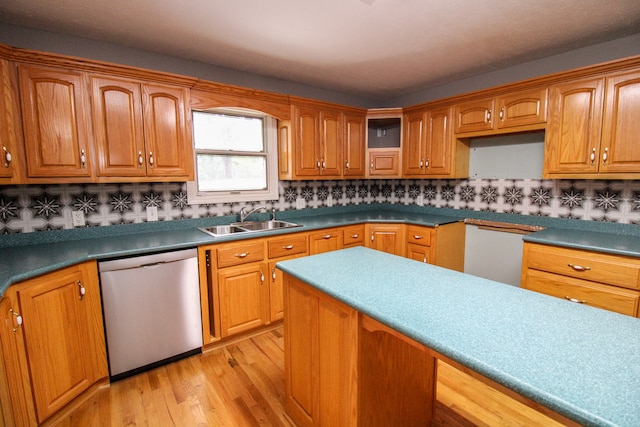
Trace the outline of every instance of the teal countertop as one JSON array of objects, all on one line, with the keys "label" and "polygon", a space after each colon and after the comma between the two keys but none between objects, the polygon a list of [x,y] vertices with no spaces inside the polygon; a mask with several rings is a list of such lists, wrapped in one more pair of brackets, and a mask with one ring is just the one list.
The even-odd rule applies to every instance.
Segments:
[{"label": "teal countertop", "polygon": [[[400,212],[378,209],[361,212],[347,212],[331,214],[296,216],[281,214],[278,218],[292,220],[303,226],[286,230],[244,233],[221,237],[214,237],[197,230],[197,227],[220,224],[225,219],[211,218],[194,221],[172,221],[180,224],[151,224],[147,227],[134,227],[129,230],[143,230],[143,232],[122,233],[118,226],[98,227],[103,230],[87,229],[84,238],[76,233],[66,233],[75,237],[71,240],[52,240],[48,233],[32,233],[30,244],[15,245],[0,247],[0,297],[11,284],[87,260],[98,260],[130,256],[195,247],[202,245],[284,234],[366,222],[387,222],[410,223],[433,226],[459,221],[460,218],[441,215]],[[257,216],[259,220],[269,218]],[[226,224],[234,220],[226,219]]]},{"label": "teal countertop", "polygon": [[515,287],[364,248],[358,247],[277,263],[279,268],[392,328],[487,377],[584,425],[603,426],[640,426],[640,319],[573,303]]},{"label": "teal countertop", "polygon": [[[278,219],[296,222],[303,227],[284,230],[242,234],[215,238],[196,229],[200,227],[230,223],[237,220],[236,216],[167,221],[140,224],[104,226],[0,236],[0,297],[11,284],[87,260],[98,260],[195,247],[201,245],[312,230],[368,222],[408,223],[434,227],[468,218],[483,219],[549,227],[554,227],[526,236],[525,240],[539,239],[542,243],[566,245],[640,257],[640,226],[603,223],[508,214],[500,214],[440,208],[383,204],[372,204],[278,212]],[[252,215],[251,220],[265,220],[270,218],[269,214]]]}]

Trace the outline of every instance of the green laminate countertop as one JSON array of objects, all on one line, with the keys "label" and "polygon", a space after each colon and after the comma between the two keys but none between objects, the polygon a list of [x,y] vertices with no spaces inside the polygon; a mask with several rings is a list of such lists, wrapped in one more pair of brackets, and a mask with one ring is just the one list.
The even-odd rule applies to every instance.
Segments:
[{"label": "green laminate countertop", "polygon": [[640,237],[631,235],[624,235],[581,230],[570,230],[558,228],[550,228],[525,236],[523,240],[530,242],[587,250],[634,257],[640,257]]},{"label": "green laminate countertop", "polygon": [[[369,222],[383,222],[410,223],[433,227],[461,220],[459,218],[441,215],[400,212],[378,209],[361,212],[348,212],[332,214],[296,216],[280,215],[279,218],[295,221],[302,226],[291,229],[237,234],[221,237],[212,237],[196,228],[223,223],[224,219],[211,218],[194,221],[183,221],[179,228],[173,228],[178,224],[153,224],[148,227],[129,227],[130,231],[142,228],[143,232],[118,233],[118,226],[98,227],[102,230],[88,229],[84,238],[74,233],[74,240],[48,240],[47,232],[41,233],[33,233],[33,241],[28,244],[0,247],[0,296],[4,294],[10,285],[24,280],[87,260],[102,260],[196,247],[202,245],[242,240],[259,237],[272,236],[332,227]],[[226,218],[227,224],[235,219]],[[268,217],[257,217],[262,220]],[[151,227],[157,228],[150,231]]]},{"label": "green laminate countertop", "polygon": [[277,263],[278,268],[415,340],[505,386],[583,425],[602,426],[640,426],[640,319],[573,303],[526,290],[361,247],[357,247]]}]

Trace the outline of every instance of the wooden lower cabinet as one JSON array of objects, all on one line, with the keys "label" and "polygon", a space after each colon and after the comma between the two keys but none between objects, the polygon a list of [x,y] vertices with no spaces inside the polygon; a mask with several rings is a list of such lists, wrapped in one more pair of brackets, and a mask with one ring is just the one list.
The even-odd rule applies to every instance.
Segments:
[{"label": "wooden lower cabinet", "polygon": [[405,224],[366,224],[366,233],[368,237],[366,241],[366,247],[382,251],[401,256],[405,256]]},{"label": "wooden lower cabinet", "polygon": [[606,254],[589,251],[524,242],[521,287],[577,303],[584,304],[632,316],[639,316],[640,300],[640,262],[637,258]]},{"label": "wooden lower cabinet", "polygon": [[294,422],[301,427],[312,426],[357,426],[357,365],[358,343],[358,315],[357,311],[339,302],[316,291],[288,275],[285,275],[285,405],[287,412]]},{"label": "wooden lower cabinet", "polygon": [[309,234],[309,251],[310,255],[322,253],[342,249],[343,247],[342,232],[336,228],[317,231]]},{"label": "wooden lower cabinet", "polygon": [[8,379],[15,419],[17,425],[35,425],[43,422],[97,382],[107,377],[108,372],[98,276],[95,262],[86,262],[29,280],[12,286],[5,297],[10,307],[8,313],[3,311],[4,326],[0,332]]},{"label": "wooden lower cabinet", "polygon": [[406,257],[412,259],[425,263],[428,263],[442,267],[460,271],[464,271],[464,254],[466,230],[464,222],[457,222],[433,227],[429,227],[413,225],[407,225],[406,234]]}]

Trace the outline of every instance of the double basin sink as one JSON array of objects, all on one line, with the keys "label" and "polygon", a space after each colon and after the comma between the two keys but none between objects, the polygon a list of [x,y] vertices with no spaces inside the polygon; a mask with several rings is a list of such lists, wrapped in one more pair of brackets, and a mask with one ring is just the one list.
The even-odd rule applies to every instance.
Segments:
[{"label": "double basin sink", "polygon": [[286,221],[276,220],[267,220],[269,221],[253,222],[244,222],[234,223],[227,225],[218,225],[199,228],[199,230],[216,237],[253,232],[275,230],[280,230],[290,228],[299,227],[300,225]]}]

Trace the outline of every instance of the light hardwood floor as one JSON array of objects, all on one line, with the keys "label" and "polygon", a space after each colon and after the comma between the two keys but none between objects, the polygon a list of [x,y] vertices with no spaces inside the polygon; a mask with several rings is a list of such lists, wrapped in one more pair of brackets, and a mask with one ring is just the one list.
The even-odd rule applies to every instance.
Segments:
[{"label": "light hardwood floor", "polygon": [[216,349],[122,380],[100,390],[81,406],[54,425],[58,426],[179,426],[291,426],[284,414],[284,394],[283,331],[281,326],[275,329],[220,348]]}]

